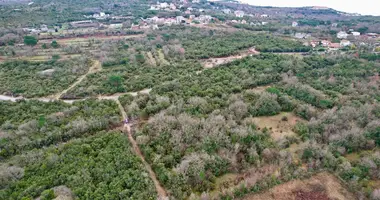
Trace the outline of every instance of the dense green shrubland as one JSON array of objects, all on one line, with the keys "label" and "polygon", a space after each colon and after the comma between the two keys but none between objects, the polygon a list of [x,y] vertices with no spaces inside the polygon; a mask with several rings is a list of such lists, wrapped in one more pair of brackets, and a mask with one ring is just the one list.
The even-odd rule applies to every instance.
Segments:
[{"label": "dense green shrubland", "polygon": [[[71,141],[66,144],[48,148],[43,150],[40,154],[38,159],[34,158],[38,155],[29,154],[24,157],[28,163],[23,172],[23,177],[18,177],[19,181],[9,182],[7,187],[1,184],[0,199],[33,199],[38,197],[54,187],[64,185],[71,189],[74,195],[80,199],[100,199],[104,198],[113,199],[156,199],[156,192],[152,181],[144,170],[144,167],[141,161],[134,153],[131,149],[128,139],[119,132],[109,132],[101,131],[90,137]],[[19,165],[22,164],[22,159],[13,164]],[[9,173],[3,169],[2,174]]]},{"label": "dense green shrubland", "polygon": [[191,38],[191,37],[183,42],[182,43],[186,51],[186,57],[194,59],[202,59],[212,57],[220,57],[229,56],[235,54],[239,50],[247,49],[253,47],[255,47],[257,51],[268,52],[306,52],[311,50],[310,47],[305,47],[301,43],[294,41],[268,35],[257,34],[253,34],[248,32],[238,32],[231,34],[221,34],[213,36],[204,37],[200,38]]},{"label": "dense green shrubland", "polygon": [[[120,114],[116,103],[110,100],[106,101],[87,100],[85,101],[75,102],[73,106],[67,107],[57,112],[49,114],[41,113],[37,115],[33,113],[29,114],[27,119],[22,122],[18,122],[8,121],[2,125],[3,136],[0,140],[0,159],[8,158],[11,156],[35,149],[41,148],[55,144],[68,141],[73,138],[83,137],[102,130],[107,130],[120,123]],[[25,104],[25,102],[19,102],[7,106],[19,108],[19,104]],[[30,110],[34,110],[35,108],[25,108],[26,114]],[[52,104],[54,103],[46,103],[46,105]]]},{"label": "dense green shrubland", "polygon": [[25,97],[39,97],[46,96],[60,92],[68,87],[81,75],[85,74],[89,68],[91,64],[90,60],[84,58],[82,59],[75,59],[68,61],[51,61],[43,62],[13,61],[0,64],[0,94],[14,95],[16,96],[21,95]]}]

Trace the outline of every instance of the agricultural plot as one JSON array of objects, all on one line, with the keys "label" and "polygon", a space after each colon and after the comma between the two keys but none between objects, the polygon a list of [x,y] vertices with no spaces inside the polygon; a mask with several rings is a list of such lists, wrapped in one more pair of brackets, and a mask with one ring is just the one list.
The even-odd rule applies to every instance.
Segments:
[{"label": "agricultural plot", "polygon": [[89,59],[82,58],[65,61],[32,62],[24,61],[13,61],[1,64],[0,65],[0,93],[3,94],[28,97],[38,97],[47,96],[63,90],[71,84],[80,76],[87,72],[92,63]]},{"label": "agricultural plot", "polygon": [[230,34],[218,34],[195,38],[189,37],[182,42],[182,44],[185,49],[186,53],[186,57],[192,59],[202,59],[222,57],[227,57],[235,54],[237,51],[253,47],[262,52],[289,52],[297,51],[304,52],[310,51],[310,47],[303,46],[302,44],[296,41],[284,40],[280,38],[267,35],[254,34],[247,32],[238,32]]},{"label": "agricultural plot", "polygon": [[[1,158],[6,158],[29,151],[33,149],[37,149],[67,141],[73,138],[82,137],[89,135],[102,130],[107,130],[120,124],[120,117],[117,105],[113,101],[107,100],[102,101],[90,100],[76,102],[69,106],[61,102],[42,103],[38,103],[31,107],[32,102],[24,101],[1,105],[5,107],[10,106],[3,112],[13,110],[24,107],[25,111],[19,110],[8,118],[4,118],[1,126],[3,134],[1,141]],[[45,105],[47,107],[39,110],[35,107],[39,105],[41,107]],[[59,108],[59,111],[54,113],[50,111],[57,111]],[[21,116],[19,119],[15,116]]]},{"label": "agricultural plot", "polygon": [[183,61],[181,64],[179,63],[161,66],[153,66],[142,64],[129,64],[106,67],[103,67],[102,71],[88,75],[80,84],[68,92],[63,98],[81,98],[90,96],[109,95],[117,93],[136,92],[153,87],[161,83],[174,80],[192,73],[202,68],[199,64],[186,61]]}]

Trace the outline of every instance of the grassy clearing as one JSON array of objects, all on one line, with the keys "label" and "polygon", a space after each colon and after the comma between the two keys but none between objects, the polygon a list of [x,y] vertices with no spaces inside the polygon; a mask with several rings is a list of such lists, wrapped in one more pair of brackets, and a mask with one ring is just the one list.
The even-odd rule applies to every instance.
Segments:
[{"label": "grassy clearing", "polygon": [[239,59],[255,54],[259,54],[260,53],[256,51],[252,48],[251,48],[249,49],[248,49],[241,51],[238,52],[234,55],[224,57],[212,58],[205,59],[201,61],[202,65],[204,65],[205,68],[211,68],[216,67],[220,65],[228,63],[233,61]]},{"label": "grassy clearing", "polygon": [[363,150],[363,151],[351,153],[347,154],[344,156],[348,161],[352,163],[352,162],[356,162],[360,160],[363,157],[365,157],[374,153],[376,151],[372,150]]},{"label": "grassy clearing", "polygon": [[150,52],[146,52],[145,54],[148,59],[148,63],[153,66],[156,66],[157,65],[156,61],[157,60],[153,57],[152,52],[148,51]]},{"label": "grassy clearing", "polygon": [[298,121],[304,121],[304,120],[292,113],[291,113],[284,112],[274,116],[272,116],[256,117],[252,119],[253,123],[254,123],[261,129],[262,129],[266,128],[270,130],[271,137],[275,140],[279,140],[287,136],[293,136],[297,135],[292,130]]},{"label": "grassy clearing", "polygon": [[264,193],[260,194],[255,194],[247,196],[242,199],[247,200],[280,200],[299,199],[320,200],[324,199],[345,200],[352,200],[356,199],[341,183],[336,177],[328,173],[324,172],[325,173],[320,173],[308,179],[304,180],[296,180],[285,183],[277,186]]},{"label": "grassy clearing", "polygon": [[161,49],[157,51],[159,60],[159,63],[163,65],[169,65],[169,62],[165,59],[164,52],[163,54],[162,49]]}]

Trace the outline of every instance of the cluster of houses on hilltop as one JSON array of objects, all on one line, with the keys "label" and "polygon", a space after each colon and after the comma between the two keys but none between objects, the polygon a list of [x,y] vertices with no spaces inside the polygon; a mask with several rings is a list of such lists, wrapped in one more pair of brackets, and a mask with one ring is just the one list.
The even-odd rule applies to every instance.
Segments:
[{"label": "cluster of houses on hilltop", "polygon": [[169,10],[176,11],[177,11],[177,6],[175,4],[171,3],[170,4],[165,2],[162,3],[158,2],[156,3],[158,4],[152,5],[150,6],[149,10],[164,10],[171,11]]},{"label": "cluster of houses on hilltop", "polygon": [[[201,15],[197,17],[195,15],[191,15],[187,18],[186,18],[182,16],[178,16],[174,18],[160,18],[156,16],[151,18],[143,19],[142,20],[142,24],[140,24],[140,29],[141,27],[142,26],[146,26],[151,25],[153,28],[154,30],[157,26],[158,25],[169,25],[167,26],[174,25],[184,24],[199,23],[206,24],[210,23],[213,18],[209,15]],[[135,26],[134,25],[133,29],[137,29],[139,27]]]},{"label": "cluster of houses on hilltop", "polygon": [[[234,17],[243,18],[245,16],[254,17],[267,18],[270,16],[266,14],[257,14],[255,15],[251,14],[247,14],[243,11],[241,10],[237,10],[233,12],[233,14],[236,16]],[[222,12],[225,14],[232,14],[232,12],[230,9],[222,9]]]},{"label": "cluster of houses on hilltop", "polygon": [[[361,36],[361,33],[353,30],[354,29],[351,29],[349,30],[350,34],[344,31],[341,31],[337,33],[337,38],[342,39],[347,39],[347,37],[351,35],[355,37]],[[368,33],[363,36],[365,37],[370,37],[375,38],[379,35],[375,33]]]},{"label": "cluster of houses on hilltop", "polygon": [[58,32],[59,27],[55,26],[57,27],[52,28],[48,28],[48,26],[44,24],[43,24],[39,26],[41,27],[39,28],[23,28],[23,31],[26,32],[33,34],[46,33],[51,33]]},{"label": "cluster of houses on hilltop", "polygon": [[330,50],[338,50],[340,48],[346,47],[351,45],[352,43],[350,41],[346,40],[341,40],[340,43],[333,43],[327,40],[321,40],[319,41],[313,41],[306,43],[305,44],[305,45],[309,45],[313,47],[314,48],[318,46],[320,46],[328,48]]},{"label": "cluster of houses on hilltop", "polygon": [[101,13],[95,13],[92,15],[84,15],[85,18],[89,18],[102,19],[106,19],[110,17],[110,15],[103,12],[99,12]]}]

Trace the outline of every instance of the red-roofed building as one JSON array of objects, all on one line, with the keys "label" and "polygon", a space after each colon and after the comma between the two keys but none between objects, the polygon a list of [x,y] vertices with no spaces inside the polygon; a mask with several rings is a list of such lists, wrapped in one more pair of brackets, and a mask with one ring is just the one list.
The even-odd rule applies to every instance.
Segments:
[{"label": "red-roofed building", "polygon": [[332,50],[336,50],[340,48],[341,47],[340,43],[332,43],[329,45],[329,49]]}]

